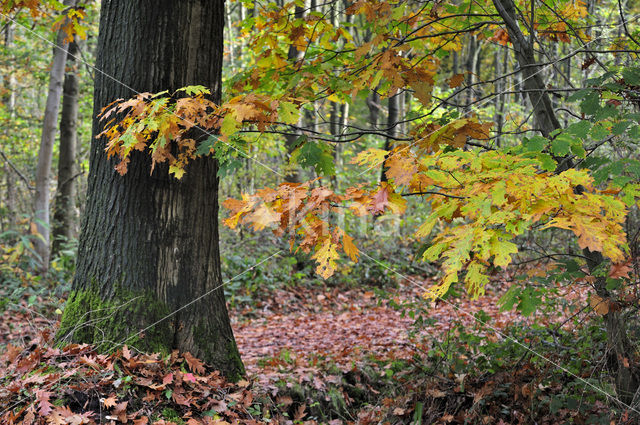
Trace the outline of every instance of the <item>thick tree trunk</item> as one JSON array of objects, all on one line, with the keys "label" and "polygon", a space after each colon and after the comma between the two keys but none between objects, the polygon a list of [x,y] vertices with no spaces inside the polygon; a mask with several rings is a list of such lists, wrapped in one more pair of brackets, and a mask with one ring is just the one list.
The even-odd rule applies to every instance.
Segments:
[{"label": "thick tree trunk", "polygon": [[76,169],[75,165],[76,157],[77,133],[78,99],[78,78],[75,57],[78,53],[78,47],[76,41],[69,44],[67,63],[67,71],[64,78],[62,106],[60,124],[60,135],[58,169],[58,184],[56,194],[52,227],[52,254],[58,253],[65,242],[70,239],[76,237],[77,214],[75,205],[76,191],[75,177]]},{"label": "thick tree trunk", "polygon": [[[539,67],[535,60],[533,45],[525,38],[518,25],[516,15],[516,9],[512,0],[493,0],[495,6],[505,23],[514,47],[514,52],[526,79],[524,86],[528,91],[528,95],[533,107],[537,127],[546,138],[555,130],[561,128],[539,71]],[[621,400],[626,403],[631,403],[640,384],[640,371],[637,365],[631,363],[633,356],[633,350],[627,334],[627,327],[621,312],[611,309],[604,317],[606,325],[610,359],[610,363],[614,365],[616,376],[616,390]],[[592,252],[585,248],[582,253],[587,259],[589,270],[593,273],[603,262],[603,256],[598,252]],[[606,287],[606,278],[598,278],[594,284],[597,294],[605,299],[610,298],[610,294]],[[559,163],[556,172],[562,172],[572,165],[568,158],[559,158]]]},{"label": "thick tree trunk", "polygon": [[[50,252],[50,215],[49,211],[50,201],[50,175],[58,114],[63,83],[68,44],[65,40],[67,34],[61,29],[57,32],[56,45],[53,49],[53,61],[49,75],[49,86],[44,115],[41,139],[36,170],[34,208],[37,229],[40,237],[35,240],[34,248],[39,257],[39,268],[41,272],[46,272],[48,268]],[[64,5],[73,6],[77,0],[67,0]]]},{"label": "thick tree trunk", "polygon": [[[166,166],[160,166],[150,175],[150,157],[145,153],[135,152],[125,177],[118,175],[106,157],[103,140],[92,139],[87,201],[79,244],[77,269],[72,292],[63,315],[59,339],[97,343],[102,349],[110,349],[125,341],[143,350],[167,352],[173,349],[188,351],[201,358],[231,378],[237,378],[244,372],[230,324],[224,298],[219,256],[217,163],[211,158],[201,158],[190,163],[183,178],[179,181],[168,175]],[[105,72],[95,74],[94,113],[117,98],[129,98],[135,94],[128,87],[138,91],[174,90],[187,85],[200,84],[211,88],[213,101],[220,102],[224,9],[224,0],[102,0],[96,67]],[[103,123],[94,118],[93,135],[101,133]]]}]

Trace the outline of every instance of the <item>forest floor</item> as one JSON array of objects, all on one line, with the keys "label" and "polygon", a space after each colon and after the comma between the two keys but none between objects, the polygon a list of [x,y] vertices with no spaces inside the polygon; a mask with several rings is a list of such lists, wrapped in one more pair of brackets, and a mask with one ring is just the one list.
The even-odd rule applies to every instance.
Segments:
[{"label": "forest floor", "polygon": [[[251,304],[232,308],[230,313],[236,339],[254,392],[271,399],[271,403],[291,419],[316,418],[307,423],[325,422],[335,424],[353,422],[375,424],[391,412],[397,421],[408,423],[416,414],[415,388],[425,391],[438,403],[438,414],[425,423],[458,423],[464,416],[447,415],[447,408],[460,413],[467,402],[472,407],[503,378],[487,379],[466,382],[463,373],[462,381],[456,385],[458,375],[442,376],[439,384],[406,383],[401,373],[396,374],[401,385],[391,390],[379,377],[390,377],[396,372],[400,363],[423,357],[459,325],[477,329],[492,341],[501,340],[503,329],[516,322],[545,321],[563,323],[571,313],[559,310],[554,318],[532,316],[527,319],[515,311],[500,312],[498,300],[503,294],[512,276],[505,274],[492,282],[484,296],[474,302],[464,296],[428,305],[421,301],[422,287],[431,283],[418,277],[398,282],[393,288],[378,289],[373,287],[354,289],[324,286],[292,287],[272,291]],[[42,329],[55,329],[62,305],[49,298],[33,295],[22,300],[21,305],[6,305],[0,319],[0,346],[28,347],[32,341],[39,342]],[[563,288],[562,296],[579,305],[586,305],[586,291],[573,292]],[[526,381],[519,386],[514,400],[526,398]],[[411,311],[419,311],[423,325],[415,326],[415,316]],[[131,353],[119,353],[131,362]],[[244,383],[236,394],[247,391]],[[372,402],[384,403],[384,406],[371,406]],[[320,418],[327,409],[333,412]],[[50,309],[35,308],[48,304]],[[402,388],[413,389],[404,394]],[[143,365],[144,359],[133,364]],[[506,379],[515,379],[516,373]]]}]

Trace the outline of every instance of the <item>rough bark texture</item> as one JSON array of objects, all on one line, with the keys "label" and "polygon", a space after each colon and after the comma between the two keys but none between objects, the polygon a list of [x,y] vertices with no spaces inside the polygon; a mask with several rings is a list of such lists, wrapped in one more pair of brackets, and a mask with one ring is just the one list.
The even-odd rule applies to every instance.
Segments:
[{"label": "rough bark texture", "polygon": [[[506,24],[509,35],[514,47],[514,52],[525,77],[524,86],[528,91],[528,95],[533,107],[537,125],[540,132],[546,137],[555,130],[561,128],[559,121],[556,116],[552,103],[546,91],[544,81],[538,72],[539,66],[535,60],[532,41],[526,40],[517,23],[515,6],[512,0],[494,0],[494,5]],[[616,390],[620,399],[627,404],[633,402],[634,395],[638,389],[640,382],[638,366],[630,363],[633,356],[633,347],[627,335],[627,327],[620,311],[611,310],[604,317],[606,326],[609,350],[609,362],[615,370]],[[603,256],[598,252],[592,252],[585,248],[582,253],[587,259],[589,269],[593,273],[603,262]],[[600,297],[608,299],[611,295],[606,288],[606,277],[599,277],[594,284],[597,293]],[[556,172],[561,172],[572,166],[570,158],[558,158],[559,163]]]},{"label": "rough bark texture", "polygon": [[[167,175],[167,167],[160,166],[150,175],[150,160],[147,154],[136,152],[125,176],[118,175],[104,153],[104,140],[92,140],[87,201],[79,244],[77,270],[72,293],[64,313],[59,337],[79,341],[103,342],[103,348],[112,348],[132,336],[127,343],[146,350],[166,352],[175,348],[191,352],[232,378],[237,378],[244,372],[230,325],[222,288],[217,227],[218,203],[217,163],[211,158],[197,160],[188,165],[186,174],[181,181]],[[190,84],[200,84],[211,88],[213,101],[220,101],[224,8],[224,0],[102,0],[96,68],[105,72],[95,74],[94,113],[117,98],[130,98],[135,92],[173,90]],[[94,118],[93,135],[101,132],[103,123]]]},{"label": "rough bark texture", "polygon": [[52,251],[54,255],[59,252],[65,241],[76,237],[77,210],[75,205],[76,191],[76,169],[75,165],[76,157],[77,133],[78,99],[78,78],[75,57],[78,53],[78,45],[73,41],[68,48],[67,67],[64,79],[62,105],[60,124],[60,134],[58,168],[58,182],[55,201],[52,228]]},{"label": "rough bark texture", "polygon": [[[50,201],[50,175],[53,152],[53,147],[55,140],[58,115],[64,77],[64,73],[68,44],[65,40],[66,34],[61,28],[57,33],[56,45],[53,49],[53,61],[49,75],[49,85],[43,121],[43,125],[35,177],[35,185],[34,210],[37,228],[41,238],[35,239],[34,248],[40,259],[39,267],[41,272],[48,270],[50,251],[50,215],[49,211]],[[72,5],[75,1],[66,1],[64,5]]]}]

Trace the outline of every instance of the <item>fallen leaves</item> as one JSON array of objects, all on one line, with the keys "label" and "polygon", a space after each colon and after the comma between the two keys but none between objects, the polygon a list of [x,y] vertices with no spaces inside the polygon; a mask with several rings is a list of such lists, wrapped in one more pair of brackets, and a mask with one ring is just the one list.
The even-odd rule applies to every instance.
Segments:
[{"label": "fallen leaves", "polygon": [[[90,345],[73,344],[60,348],[50,345],[50,332],[45,332],[32,341],[28,347],[20,349],[11,345],[0,358],[0,381],[4,384],[0,392],[0,405],[12,407],[0,412],[0,422],[10,424],[74,425],[103,423],[108,424],[125,423],[141,425],[152,424],[175,424],[174,418],[159,418],[157,413],[152,421],[151,413],[171,411],[186,423],[194,425],[233,423],[259,424],[247,411],[255,399],[248,380],[234,384],[224,379],[217,371],[207,371],[202,361],[187,353],[174,352],[163,358],[156,354],[135,354],[126,346],[112,354],[97,354]],[[184,372],[186,366],[193,372]]]}]

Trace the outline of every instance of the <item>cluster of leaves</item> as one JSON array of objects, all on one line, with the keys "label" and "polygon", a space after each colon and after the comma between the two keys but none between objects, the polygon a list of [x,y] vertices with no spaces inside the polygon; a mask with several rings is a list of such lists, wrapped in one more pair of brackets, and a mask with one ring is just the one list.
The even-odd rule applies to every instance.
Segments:
[{"label": "cluster of leaves", "polygon": [[84,5],[80,5],[67,8],[64,4],[57,0],[8,0],[1,3],[0,7],[0,11],[4,14],[19,12],[24,9],[28,10],[32,18],[36,19],[45,18],[53,12],[63,12],[54,21],[52,26],[53,30],[61,29],[66,35],[65,42],[71,42],[76,36],[83,40],[87,38],[87,26],[85,20],[87,15],[84,9]]},{"label": "cluster of leaves", "polygon": [[[104,131],[97,136],[107,139],[106,149],[109,158],[116,155],[120,160],[115,169],[122,175],[126,173],[132,151],[148,151],[152,160],[151,173],[158,163],[169,163],[169,173],[179,179],[184,175],[186,163],[198,156],[209,154],[218,142],[230,146],[229,138],[234,135],[245,122],[254,124],[262,131],[267,125],[279,122],[292,123],[298,121],[297,106],[291,101],[283,100],[255,95],[236,97],[221,105],[217,105],[207,97],[211,94],[210,90],[202,86],[188,86],[169,95],[167,91],[154,94],[142,93],[129,100],[118,99],[105,107],[99,116],[106,121]],[[219,133],[219,137],[210,133]]]},{"label": "cluster of leaves", "polygon": [[8,346],[1,358],[3,368],[0,380],[3,385],[0,401],[5,408],[0,416],[4,424],[59,424],[132,423],[138,425],[151,424],[164,425],[195,424],[263,423],[251,415],[260,414],[262,407],[249,388],[250,384],[246,379],[235,383],[228,382],[217,372],[208,372],[202,362],[189,354],[174,352],[164,357],[159,354],[135,354],[125,347],[110,355],[96,353],[91,346],[74,344],[59,348],[48,344],[49,335],[47,330],[27,347]]}]

